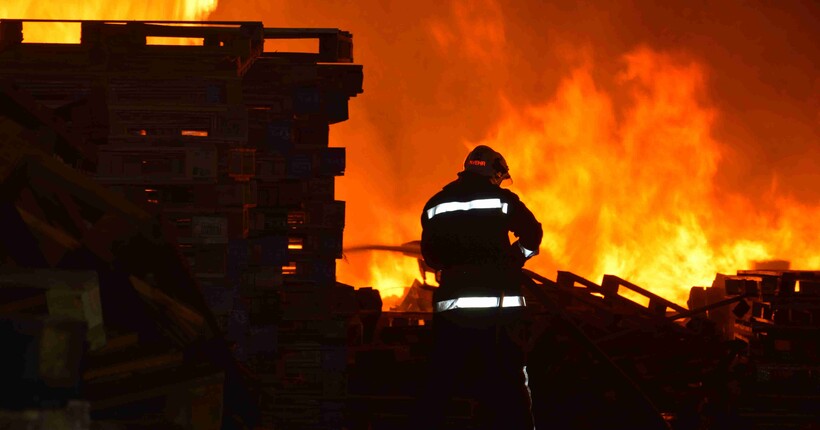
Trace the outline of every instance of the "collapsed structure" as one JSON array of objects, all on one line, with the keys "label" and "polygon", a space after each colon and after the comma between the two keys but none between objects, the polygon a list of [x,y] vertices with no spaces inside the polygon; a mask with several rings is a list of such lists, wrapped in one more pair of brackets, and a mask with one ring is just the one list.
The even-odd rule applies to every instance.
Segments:
[{"label": "collapsed structure", "polygon": [[[362,91],[362,67],[353,63],[352,35],[336,29],[270,29],[257,22],[196,23],[83,21],[80,44],[23,44],[23,20],[0,20],[0,218],[0,336],[13,351],[1,374],[21,389],[2,391],[0,420],[54,429],[70,421],[73,428],[139,428],[400,429],[407,423],[430,346],[430,287],[416,282],[397,310],[382,312],[378,291],[338,284],[334,261],[341,256],[345,202],[335,201],[335,178],[345,171],[345,149],[328,146],[329,125],[348,119],[347,102]],[[554,281],[528,271],[530,380],[536,421],[560,428],[728,428],[804,428],[817,420],[820,307],[817,272],[779,270],[720,275],[711,288],[694,287],[688,309],[610,274],[599,284],[562,271]],[[309,38],[318,41],[318,53],[264,52],[265,39]],[[450,410],[454,428],[470,428],[475,402],[459,397]],[[197,44],[173,46],[149,44],[151,38],[195,39]]]}]

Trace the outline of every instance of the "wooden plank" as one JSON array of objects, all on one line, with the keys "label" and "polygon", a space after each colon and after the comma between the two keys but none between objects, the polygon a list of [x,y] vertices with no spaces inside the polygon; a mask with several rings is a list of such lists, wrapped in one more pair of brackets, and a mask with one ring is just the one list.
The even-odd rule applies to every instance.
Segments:
[{"label": "wooden plank", "polygon": [[130,333],[108,339],[105,346],[94,352],[94,355],[103,355],[135,346],[139,343],[139,333]]},{"label": "wooden plank", "polygon": [[183,362],[184,353],[177,351],[166,354],[141,358],[126,362],[117,363],[113,365],[104,367],[86,370],[83,374],[83,380],[87,382],[93,381],[97,379],[121,375],[122,376],[129,376],[130,373],[134,372],[154,370],[177,366]]},{"label": "wooden plank", "polygon": [[[242,22],[232,27],[220,26],[213,26],[208,22],[196,23],[200,25],[172,25],[159,23],[145,22],[128,22],[126,25],[129,31],[138,31],[147,36],[158,37],[174,37],[197,38],[219,37],[225,40],[235,39],[251,41],[254,40],[261,40],[263,33],[262,22]],[[107,26],[104,31],[110,28],[115,28],[120,26]]]},{"label": "wooden plank", "polygon": [[109,395],[104,398],[96,399],[91,399],[91,411],[108,409],[114,407],[140,401],[146,399],[163,396],[167,396],[173,393],[177,393],[183,390],[191,390],[214,383],[224,382],[224,374],[219,373],[217,374],[188,379],[181,381],[166,380],[162,383],[145,386],[141,389],[131,390],[120,390],[118,394]]},{"label": "wooden plank", "polygon": [[104,261],[108,262],[112,262],[115,257],[113,251],[113,242],[136,236],[138,232],[137,226],[133,225],[128,219],[108,213],[101,218],[91,228],[86,231],[82,239],[85,246],[98,257]]},{"label": "wooden plank", "polygon": [[73,199],[63,192],[56,191],[56,195],[57,199],[61,204],[67,216],[72,222],[73,224],[80,233],[80,235],[84,235],[88,228],[86,224],[88,221],[81,216],[79,207]]},{"label": "wooden plank", "polygon": [[[5,79],[0,79],[0,100],[11,105],[15,111],[12,117],[23,118],[24,121],[37,123],[40,128],[46,127],[55,133],[50,139],[43,139],[43,133],[39,131],[34,131],[28,140],[30,145],[35,145],[49,154],[56,154],[71,164],[84,159],[94,162],[96,158],[96,147],[85,142],[75,137],[60,119],[55,116],[53,111],[44,107],[31,95],[17,89],[15,85]],[[29,128],[39,128],[35,124],[30,124]],[[4,110],[0,107],[0,113]]]},{"label": "wooden plank", "polygon": [[129,279],[136,290],[153,306],[168,310],[168,317],[178,324],[178,328],[183,331],[184,340],[190,341],[195,338],[203,334],[203,327],[205,323],[205,318],[200,312],[174,299],[166,294],[158,288],[135,276],[129,276]]},{"label": "wooden plank", "polygon": [[[78,249],[81,245],[80,241],[63,230],[50,225],[49,223],[18,207],[17,209],[22,219],[32,230],[37,232],[64,248],[62,252],[58,252],[59,256],[49,253],[53,258],[47,258],[53,266],[60,259],[56,258],[63,255],[65,251]],[[47,249],[41,245],[41,250],[46,251]]]},{"label": "wooden plank", "polygon": [[669,308],[681,313],[689,311],[687,309],[679,305],[627,281],[616,276],[612,275],[604,275],[602,285],[605,291],[610,291],[614,285],[616,294],[620,285],[651,299],[649,303],[658,308],[662,307]]},{"label": "wooden plank", "polygon": [[0,51],[11,46],[20,44],[23,40],[23,35],[22,31],[23,27],[22,21],[18,20],[1,19],[0,22]]},{"label": "wooden plank", "polygon": [[2,269],[0,273],[0,287],[28,288],[44,292],[26,300],[10,303],[11,308],[26,305],[37,305],[44,299],[47,306],[48,314],[52,316],[70,318],[85,322],[88,327],[86,337],[92,350],[103,347],[106,341],[105,332],[103,328],[103,318],[99,282],[96,272],[92,271],[58,270],[52,269]]},{"label": "wooden plank", "polygon": [[7,118],[0,116],[0,182],[4,182],[21,164],[28,151],[27,150],[28,143],[19,136],[23,129],[19,124]]},{"label": "wooden plank", "polygon": [[40,177],[45,180],[52,181],[61,189],[66,191],[76,198],[103,212],[114,212],[138,226],[153,222],[153,217],[141,208],[135,205],[123,197],[109,190],[78,171],[43,153],[35,152],[32,160],[27,165],[29,177]]},{"label": "wooden plank", "polygon": [[0,303],[0,314],[24,313],[28,309],[46,306],[46,297],[42,294],[38,294],[33,296],[26,298],[9,302]]}]

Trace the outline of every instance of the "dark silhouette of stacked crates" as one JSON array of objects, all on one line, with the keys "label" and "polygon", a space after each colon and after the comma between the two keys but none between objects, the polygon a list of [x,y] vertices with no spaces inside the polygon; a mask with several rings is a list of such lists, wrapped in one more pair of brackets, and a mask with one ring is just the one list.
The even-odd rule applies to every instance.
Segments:
[{"label": "dark silhouette of stacked crates", "polygon": [[[76,162],[97,180],[149,210],[158,212],[175,226],[180,248],[238,361],[244,364],[258,390],[263,425],[272,428],[341,428],[345,384],[347,320],[357,310],[353,289],[335,282],[335,260],[341,257],[345,205],[335,199],[335,177],[345,173],[345,149],[329,147],[329,125],[348,119],[348,99],[362,92],[362,67],[352,64],[352,35],[336,29],[268,29],[258,22],[219,22],[199,23],[83,21],[81,44],[30,44],[18,53],[4,57],[0,74],[68,121],[74,134],[96,150],[96,159]],[[264,52],[264,41],[271,39],[318,39],[319,53]],[[21,45],[23,21],[1,20],[0,25],[0,50]],[[194,39],[195,45],[153,45],[146,43],[152,37]]]},{"label": "dark silhouette of stacked crates", "polygon": [[707,305],[722,300],[736,300],[735,304],[710,310],[708,317],[724,337],[738,343],[738,357],[732,368],[729,379],[737,385],[739,393],[733,402],[744,428],[765,429],[810,428],[820,422],[820,412],[817,407],[820,397],[820,271],[781,269],[775,270],[739,270],[736,275],[718,275],[713,285],[689,296]]}]

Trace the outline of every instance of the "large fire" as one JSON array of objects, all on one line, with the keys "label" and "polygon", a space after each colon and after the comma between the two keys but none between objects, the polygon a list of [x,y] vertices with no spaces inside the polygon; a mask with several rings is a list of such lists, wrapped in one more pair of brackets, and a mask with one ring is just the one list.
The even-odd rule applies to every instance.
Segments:
[{"label": "large fire", "polygon": [[[726,3],[701,11],[684,0],[667,2],[638,1],[607,6],[531,1],[479,1],[349,2],[249,0],[117,2],[66,0],[59,5],[21,2],[0,5],[1,17],[74,18],[263,20],[267,26],[344,28],[355,35],[355,61],[365,66],[365,94],[351,101],[350,121],[331,126],[331,144],[348,148],[347,175],[337,181],[337,198],[347,201],[346,246],[378,243],[396,245],[420,238],[420,209],[428,197],[455,176],[468,149],[486,143],[506,155],[515,182],[508,186],[525,200],[543,223],[545,234],[542,253],[527,266],[548,277],[563,269],[595,280],[612,273],[683,304],[692,285],[709,285],[716,273],[749,268],[758,260],[789,260],[793,269],[820,268],[820,250],[811,245],[819,233],[820,195],[816,190],[820,126],[820,81],[817,77],[817,7],[810,4]],[[419,275],[417,263],[403,254],[351,253],[337,263],[340,282],[380,288],[383,296],[399,296]]]},{"label": "large fire", "polygon": [[605,274],[617,275],[684,304],[691,285],[709,285],[716,273],[734,273],[736,269],[749,268],[756,262],[787,257],[796,267],[815,268],[820,260],[820,250],[803,239],[819,232],[813,220],[820,207],[803,207],[793,199],[761,194],[755,202],[742,195],[719,190],[714,181],[723,153],[723,144],[711,136],[716,112],[704,98],[707,81],[699,64],[642,47],[623,55],[623,68],[616,78],[624,94],[617,114],[612,96],[598,86],[588,65],[570,71],[560,84],[553,100],[521,110],[505,104],[508,111],[491,136],[482,141],[506,154],[510,165],[514,167],[514,187],[542,221],[546,232],[543,247],[546,257],[534,260],[531,265],[536,271],[570,270],[598,280]]}]

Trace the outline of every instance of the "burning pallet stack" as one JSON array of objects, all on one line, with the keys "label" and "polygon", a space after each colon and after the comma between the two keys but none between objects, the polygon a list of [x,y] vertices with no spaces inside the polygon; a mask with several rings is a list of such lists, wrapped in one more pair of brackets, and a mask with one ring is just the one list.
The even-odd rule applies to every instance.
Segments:
[{"label": "burning pallet stack", "polygon": [[727,297],[738,302],[732,309],[715,309],[709,316],[723,332],[726,338],[741,341],[739,361],[734,368],[734,376],[742,388],[737,403],[738,414],[754,428],[803,428],[820,420],[817,404],[820,400],[820,272],[792,270],[743,270],[732,276],[719,276],[712,287],[692,295],[707,305]]},{"label": "burning pallet stack", "polygon": [[[83,21],[81,44],[23,44],[23,20],[0,20],[0,75],[66,119],[81,144],[94,149],[97,157],[79,157],[70,164],[89,171],[96,180],[148,210],[157,211],[175,226],[180,248],[237,359],[244,364],[258,387],[264,425],[269,428],[340,428],[345,385],[347,321],[357,308],[355,291],[335,282],[335,260],[341,257],[345,202],[334,200],[335,180],[345,169],[345,148],[329,148],[329,125],[348,119],[347,100],[362,92],[362,67],[352,64],[352,35],[336,29],[270,29],[257,22],[190,23]],[[316,39],[320,48],[317,53],[263,52],[266,39]],[[148,44],[154,38],[194,39],[195,44],[173,46]]]}]

